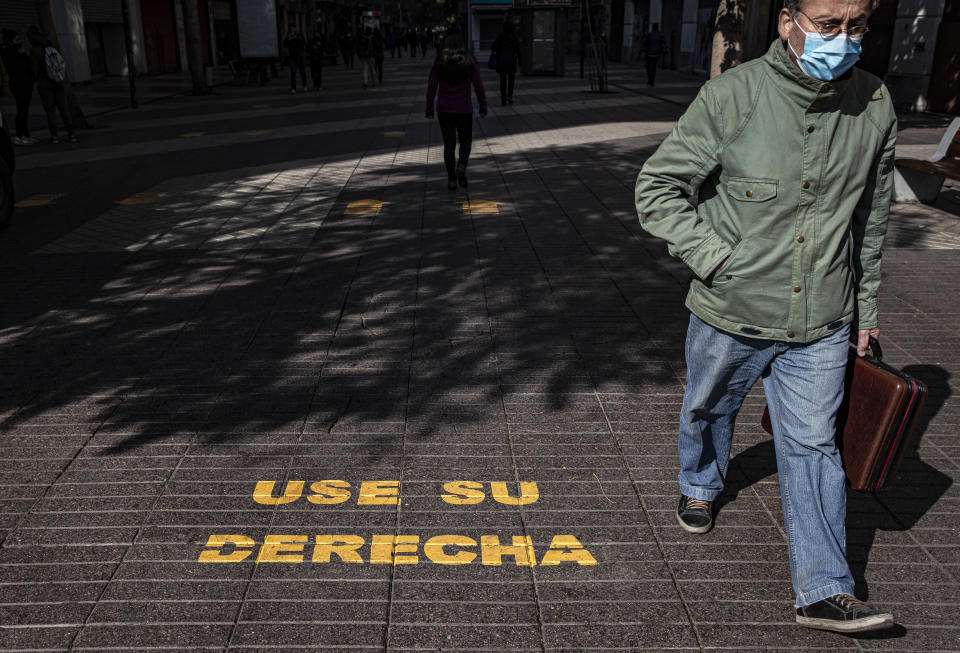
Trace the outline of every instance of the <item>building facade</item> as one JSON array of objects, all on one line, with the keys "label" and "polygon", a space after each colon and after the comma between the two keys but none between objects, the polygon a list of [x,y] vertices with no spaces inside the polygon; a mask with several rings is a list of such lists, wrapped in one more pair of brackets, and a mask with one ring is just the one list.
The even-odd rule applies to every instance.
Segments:
[{"label": "building facade", "polygon": [[[128,73],[122,3],[126,3],[131,27],[135,70],[139,74],[162,74],[185,70],[187,66],[184,19],[182,1],[196,1],[201,23],[201,40],[205,63],[211,65],[226,63],[236,56],[235,0],[49,0],[58,45],[65,59],[68,79],[76,84],[111,75],[124,75]],[[36,0],[4,0],[0,5],[0,27],[24,31],[30,26],[41,24]]]}]

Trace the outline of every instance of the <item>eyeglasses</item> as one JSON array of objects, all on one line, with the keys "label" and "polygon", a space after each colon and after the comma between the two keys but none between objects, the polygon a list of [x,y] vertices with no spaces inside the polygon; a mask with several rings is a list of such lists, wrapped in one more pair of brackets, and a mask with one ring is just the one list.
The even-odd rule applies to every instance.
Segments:
[{"label": "eyeglasses", "polygon": [[833,21],[819,22],[812,19],[800,10],[796,12],[803,15],[815,28],[822,38],[828,40],[838,37],[841,33],[845,33],[849,36],[856,39],[861,38],[870,30],[865,21],[845,26],[844,28],[843,24]]}]

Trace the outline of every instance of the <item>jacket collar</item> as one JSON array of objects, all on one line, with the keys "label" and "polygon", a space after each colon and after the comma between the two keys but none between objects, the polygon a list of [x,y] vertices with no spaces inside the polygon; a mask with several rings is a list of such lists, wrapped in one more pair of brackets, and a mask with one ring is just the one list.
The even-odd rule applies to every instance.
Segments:
[{"label": "jacket collar", "polygon": [[774,79],[784,94],[792,101],[798,104],[806,111],[827,111],[837,107],[853,73],[852,69],[836,80],[825,82],[811,77],[805,73],[789,58],[783,41],[778,38],[773,41],[764,58],[767,63],[772,69]]}]

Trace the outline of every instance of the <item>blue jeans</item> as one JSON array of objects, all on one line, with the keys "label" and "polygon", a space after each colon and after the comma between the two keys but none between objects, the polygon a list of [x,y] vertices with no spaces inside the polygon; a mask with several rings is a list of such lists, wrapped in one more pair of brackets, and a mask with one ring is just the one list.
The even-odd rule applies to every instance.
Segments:
[{"label": "blue jeans", "polygon": [[849,325],[819,340],[804,344],[747,338],[723,332],[691,315],[686,341],[687,384],[682,407],[679,433],[680,491],[688,497],[714,501],[724,487],[736,417],[746,394],[761,377],[773,428],[792,580],[799,608],[840,593],[853,594],[854,582],[846,561],[846,482],[840,454],[835,441],[835,417],[843,397],[845,372],[848,356]]}]

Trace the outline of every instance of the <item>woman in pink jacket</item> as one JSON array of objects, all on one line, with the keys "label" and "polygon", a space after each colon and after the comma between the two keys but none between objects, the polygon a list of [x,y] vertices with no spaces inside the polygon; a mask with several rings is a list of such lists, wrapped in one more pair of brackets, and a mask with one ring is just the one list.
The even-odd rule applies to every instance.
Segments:
[{"label": "woman in pink jacket", "polygon": [[[444,160],[448,176],[448,189],[455,190],[458,184],[462,187],[467,187],[466,171],[472,144],[473,107],[471,96],[471,85],[476,94],[481,118],[487,114],[487,103],[479,67],[475,59],[466,52],[464,41],[459,35],[451,34],[446,39],[431,68],[426,103],[426,118],[434,117],[434,106],[436,97],[436,111],[444,143]],[[460,143],[459,158],[455,151],[458,138]]]}]

